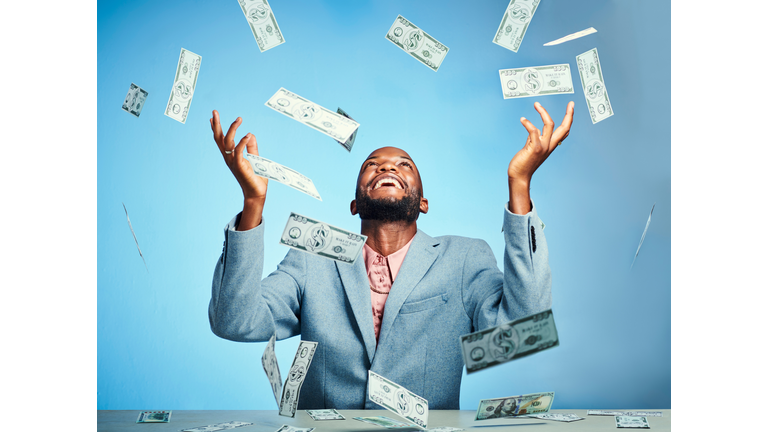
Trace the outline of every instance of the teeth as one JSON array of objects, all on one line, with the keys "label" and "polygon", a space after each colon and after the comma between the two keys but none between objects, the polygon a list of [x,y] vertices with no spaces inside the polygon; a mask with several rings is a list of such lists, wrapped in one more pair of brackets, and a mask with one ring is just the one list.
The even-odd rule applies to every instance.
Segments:
[{"label": "teeth", "polygon": [[391,178],[386,178],[379,180],[375,185],[373,189],[375,190],[379,188],[383,185],[386,184],[390,184],[394,185],[397,189],[402,189],[402,188],[399,183],[395,180]]}]

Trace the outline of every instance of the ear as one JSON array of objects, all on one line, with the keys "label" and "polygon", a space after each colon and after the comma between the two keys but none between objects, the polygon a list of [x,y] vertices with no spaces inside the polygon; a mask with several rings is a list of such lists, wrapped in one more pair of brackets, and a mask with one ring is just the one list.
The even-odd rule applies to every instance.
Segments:
[{"label": "ear", "polygon": [[356,206],[356,200],[352,200],[350,204],[350,209],[351,213],[353,216],[358,214]]},{"label": "ear", "polygon": [[426,214],[428,211],[428,201],[427,199],[422,197],[420,200],[420,204],[419,209],[421,213]]}]

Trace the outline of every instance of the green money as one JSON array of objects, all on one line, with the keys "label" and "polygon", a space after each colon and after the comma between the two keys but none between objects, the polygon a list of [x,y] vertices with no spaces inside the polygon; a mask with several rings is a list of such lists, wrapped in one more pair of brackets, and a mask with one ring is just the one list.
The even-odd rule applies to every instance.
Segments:
[{"label": "green money", "polygon": [[568,64],[555,65],[509,69],[503,69],[499,71],[503,95],[504,99],[508,99],[537,96],[574,93],[570,69]]},{"label": "green money", "polygon": [[139,117],[145,101],[149,93],[132,82],[122,107],[123,110],[137,117]]},{"label": "green money", "polygon": [[538,6],[540,0],[511,0],[507,7],[504,15],[492,43],[499,45],[516,53],[520,46],[533,16]]},{"label": "green money", "polygon": [[245,152],[245,156],[256,175],[282,183],[321,201],[321,198],[311,179],[292,169],[262,157]]},{"label": "green money", "polygon": [[404,423],[398,421],[385,416],[376,416],[374,417],[353,417],[353,419],[359,421],[389,428],[411,428],[415,426],[415,425]]},{"label": "green money", "polygon": [[614,113],[608,95],[597,51],[597,47],[593,49],[581,54],[576,57],[579,74],[590,115],[593,124],[612,116]]},{"label": "green money", "polygon": [[531,414],[545,413],[549,411],[554,398],[554,392],[543,392],[509,397],[480,400],[475,420],[483,420],[510,417],[516,417]]},{"label": "green money", "polygon": [[318,344],[317,342],[305,341],[301,341],[296,353],[294,360],[283,387],[283,391],[279,409],[279,415],[289,417],[294,417],[297,407],[301,388],[306,376]]},{"label": "green money", "polygon": [[238,1],[261,52],[268,50],[285,42],[282,34],[267,0],[238,0]]},{"label": "green money", "polygon": [[201,63],[202,57],[183,48],[182,47],[173,86],[166,109],[165,115],[178,121],[184,124],[186,120],[194,93]]},{"label": "green money", "polygon": [[149,412],[142,412],[140,413],[136,423],[150,423],[165,422],[169,422],[171,417],[172,411],[151,411]]},{"label": "green money", "polygon": [[425,429],[427,428],[429,409],[427,400],[415,394],[401,386],[369,370],[368,389],[369,399],[375,403]]},{"label": "green money", "polygon": [[642,416],[615,416],[616,428],[650,428],[647,418]]},{"label": "green money", "polygon": [[468,374],[551,348],[559,345],[559,340],[553,316],[551,309],[497,326],[459,337],[463,355]]},{"label": "green money", "polygon": [[350,232],[314,219],[303,216],[292,212],[289,218],[280,240],[280,244],[302,251],[326,258],[348,263],[354,263],[367,240],[367,236]]},{"label": "green money", "polygon": [[359,124],[347,116],[333,112],[302,97],[283,88],[281,88],[264,104],[274,110],[306,125],[342,143],[346,142],[357,129]]},{"label": "green money", "polygon": [[449,48],[442,44],[425,32],[400,15],[399,14],[395,21],[385,36],[388,40],[423,64],[434,71],[438,70],[449,50]]}]

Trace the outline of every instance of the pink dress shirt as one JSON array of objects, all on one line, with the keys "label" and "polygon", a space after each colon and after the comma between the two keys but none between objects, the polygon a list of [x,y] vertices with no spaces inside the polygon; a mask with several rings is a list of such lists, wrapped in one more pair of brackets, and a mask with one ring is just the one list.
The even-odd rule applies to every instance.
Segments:
[{"label": "pink dress shirt", "polygon": [[401,267],[410,246],[413,240],[413,238],[399,250],[385,257],[376,252],[366,244],[364,244],[363,253],[363,258],[365,263],[370,285],[371,299],[374,329],[377,345],[386,301],[388,294]]}]

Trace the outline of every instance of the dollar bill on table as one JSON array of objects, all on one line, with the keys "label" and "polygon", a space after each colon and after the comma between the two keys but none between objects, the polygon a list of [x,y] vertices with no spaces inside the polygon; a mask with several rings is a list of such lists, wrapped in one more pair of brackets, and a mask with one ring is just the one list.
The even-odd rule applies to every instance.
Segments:
[{"label": "dollar bill on table", "polygon": [[616,426],[618,428],[651,428],[646,417],[638,416],[615,416]]},{"label": "dollar bill on table", "polygon": [[530,23],[539,4],[540,0],[511,0],[507,8],[494,38],[492,42],[516,53],[520,46]]},{"label": "dollar bill on table", "polygon": [[367,236],[350,232],[317,220],[291,212],[279,243],[292,248],[326,258],[347,263],[354,263],[359,256],[367,239]]},{"label": "dollar bill on table", "polygon": [[524,417],[528,417],[546,420],[560,421],[565,422],[569,422],[581,420],[585,419],[574,414],[569,413],[565,414],[561,413],[547,413],[545,414],[536,414],[521,416]]},{"label": "dollar bill on table", "polygon": [[401,422],[391,418],[384,416],[375,416],[371,417],[353,417],[354,421],[355,420],[388,428],[412,428],[417,426],[415,425]]},{"label": "dollar bill on table", "polygon": [[276,432],[310,432],[314,431],[315,428],[309,427],[311,428],[301,428],[288,425],[282,425]]},{"label": "dollar bill on table", "polygon": [[[350,152],[356,138],[357,133],[359,128],[358,127],[346,141],[336,140],[338,142],[349,152]],[[340,108],[338,108],[337,113],[353,121],[354,121],[347,113]]]},{"label": "dollar bill on table", "polygon": [[273,334],[266,347],[261,359],[263,367],[271,386],[276,402],[279,408],[282,389],[282,380],[278,364],[275,353],[275,347],[276,335]]},{"label": "dollar bill on table", "polygon": [[357,129],[360,125],[353,120],[338,113],[333,112],[281,87],[264,105],[318,131],[332,138],[337,141],[346,142]]},{"label": "dollar bill on table", "polygon": [[468,374],[542,351],[560,345],[552,311],[547,310],[542,312],[497,326],[459,337]]},{"label": "dollar bill on table", "polygon": [[268,50],[285,42],[269,3],[265,0],[238,0],[238,1],[261,52]]},{"label": "dollar bill on table", "polygon": [[441,426],[443,427],[430,428],[424,431],[425,432],[449,432],[462,431],[465,429],[446,426]]},{"label": "dollar bill on table", "polygon": [[553,41],[544,44],[543,46],[551,46],[556,45],[592,34],[598,31],[592,27],[575,33],[573,33]]},{"label": "dollar bill on table", "polygon": [[181,430],[184,432],[212,432],[224,430],[228,430],[250,425],[254,424],[250,422],[234,421],[230,421],[228,422],[215,424],[190,428]]},{"label": "dollar bill on table", "polygon": [[172,411],[151,411],[147,412],[141,412],[138,417],[136,423],[152,423],[169,422],[171,417]]},{"label": "dollar bill on table", "polygon": [[123,110],[137,117],[139,117],[145,101],[149,93],[132,82],[122,106]]},{"label": "dollar bill on table", "polygon": [[292,169],[262,157],[245,152],[245,156],[252,168],[255,174],[262,177],[277,181],[319,200],[322,201],[320,196],[311,179]]},{"label": "dollar bill on table", "polygon": [[279,415],[289,417],[294,417],[298,403],[300,391],[307,374],[318,343],[309,341],[301,341],[296,354],[287,378],[283,387],[283,392],[279,408]]},{"label": "dollar bill on table", "polygon": [[318,421],[323,420],[345,420],[345,417],[340,414],[337,410],[333,409],[320,409],[318,410],[306,410],[307,414],[314,420]]},{"label": "dollar bill on table", "polygon": [[165,112],[165,115],[184,124],[187,118],[196,86],[202,57],[182,47],[173,86]]},{"label": "dollar bill on table", "polygon": [[475,420],[483,420],[512,417],[517,417],[529,414],[534,414],[545,413],[549,411],[554,398],[554,392],[545,392],[491,399],[480,400]]},{"label": "dollar bill on table", "polygon": [[586,101],[592,122],[594,124],[614,115],[608,95],[603,74],[599,60],[597,48],[593,49],[581,54],[576,57],[579,74]]},{"label": "dollar bill on table", "polygon": [[415,25],[400,15],[399,14],[395,21],[385,36],[388,40],[423,64],[437,72],[440,66],[448,52],[449,48],[442,44]]},{"label": "dollar bill on table", "polygon": [[627,411],[622,415],[629,416],[654,417],[663,417],[663,413],[659,411]]},{"label": "dollar bill on table", "polygon": [[429,410],[428,401],[403,387],[369,370],[368,389],[368,396],[370,400],[377,404],[415,424],[424,429],[427,428]]},{"label": "dollar bill on table", "polygon": [[611,416],[624,415],[624,411],[620,411],[600,410],[588,410],[588,415],[609,416]]},{"label": "dollar bill on table", "polygon": [[555,65],[506,69],[499,70],[502,90],[504,99],[510,99],[537,96],[541,96],[557,94],[570,94],[574,93],[570,68],[568,64]]}]

